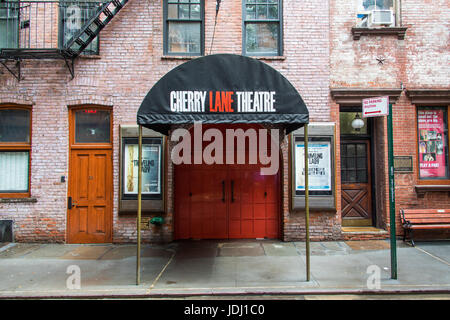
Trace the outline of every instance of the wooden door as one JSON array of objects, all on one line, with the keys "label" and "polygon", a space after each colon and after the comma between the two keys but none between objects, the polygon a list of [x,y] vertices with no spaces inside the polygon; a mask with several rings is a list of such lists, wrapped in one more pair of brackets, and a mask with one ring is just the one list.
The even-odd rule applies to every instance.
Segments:
[{"label": "wooden door", "polygon": [[67,225],[67,243],[106,243],[112,241],[112,204],[113,198],[112,145],[111,141],[112,133],[112,116],[110,108],[94,106],[73,107],[69,113],[69,135],[70,149],[68,198]]},{"label": "wooden door", "polygon": [[341,188],[342,210],[342,226],[372,226],[372,194],[371,185],[370,147],[369,141],[341,141]]},{"label": "wooden door", "polygon": [[112,171],[111,150],[103,150],[71,150],[71,168],[69,181],[70,187],[70,191],[69,195],[72,200],[72,208],[68,209],[68,243],[102,243],[111,242],[112,238]]}]

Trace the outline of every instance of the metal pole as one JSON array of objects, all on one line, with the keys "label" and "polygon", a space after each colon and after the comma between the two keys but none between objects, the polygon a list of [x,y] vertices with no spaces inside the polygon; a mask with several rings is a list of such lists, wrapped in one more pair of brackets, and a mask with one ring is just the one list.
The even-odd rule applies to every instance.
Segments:
[{"label": "metal pole", "polygon": [[309,222],[309,169],[308,165],[309,165],[308,161],[309,157],[308,148],[308,124],[305,124],[304,131],[305,161],[304,168],[305,166],[305,208],[306,216],[305,220],[306,228],[306,275],[307,281],[310,281],[310,245]]},{"label": "metal pole", "polygon": [[394,175],[393,154],[393,135],[392,112],[392,104],[389,104],[389,113],[387,118],[388,140],[388,157],[389,179],[389,198],[390,220],[390,242],[391,264],[391,279],[397,279],[397,256],[396,233],[396,228],[395,205],[395,179]]},{"label": "metal pole", "polygon": [[141,213],[142,191],[141,183],[142,175],[142,127],[143,126],[139,125],[139,130],[138,163],[138,201],[137,224],[137,250],[136,273],[136,285],[140,285],[140,271],[141,237]]}]

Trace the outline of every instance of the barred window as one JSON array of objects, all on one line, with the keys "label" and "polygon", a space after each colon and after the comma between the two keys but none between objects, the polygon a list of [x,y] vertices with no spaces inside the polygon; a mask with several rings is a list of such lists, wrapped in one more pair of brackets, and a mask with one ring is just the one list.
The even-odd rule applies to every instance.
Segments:
[{"label": "barred window", "polygon": [[[60,27],[61,31],[59,40],[62,47],[63,47],[79,32],[84,25],[86,23],[92,18],[99,8],[101,2],[94,0],[86,0],[82,1],[72,0],[60,0]],[[93,39],[93,40],[82,52],[83,55],[99,55],[99,35]]]}]

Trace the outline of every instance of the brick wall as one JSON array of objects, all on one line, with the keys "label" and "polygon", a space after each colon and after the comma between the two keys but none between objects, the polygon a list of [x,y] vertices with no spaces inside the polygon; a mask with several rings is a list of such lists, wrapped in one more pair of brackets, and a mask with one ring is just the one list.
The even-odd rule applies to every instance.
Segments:
[{"label": "brick wall", "polygon": [[[112,106],[113,114],[113,177],[114,183],[113,242],[127,242],[136,240],[136,225],[134,217],[126,217],[118,215],[119,169],[119,124],[135,124],[137,111],[146,94],[157,81],[170,70],[188,60],[163,56],[162,0],[131,0],[100,34],[100,55],[96,57],[81,57],[75,60],[75,77],[72,81],[64,62],[59,60],[33,60],[22,62],[22,79],[20,83],[2,67],[0,77],[0,103],[33,104],[31,196],[37,198],[35,203],[0,203],[0,219],[14,219],[16,241],[65,241],[67,183],[60,183],[60,177],[68,174],[68,105],[93,104]],[[309,108],[312,121],[330,121],[329,106],[329,13],[328,2],[285,0],[283,6],[283,57],[262,59],[279,71],[297,88]],[[228,0],[222,2],[211,53],[242,53],[242,0]],[[165,226],[143,231],[143,241],[167,241],[171,239],[173,230],[173,203],[168,201]],[[209,54],[214,25],[215,1],[205,0],[205,54]],[[296,228],[298,217],[289,214],[288,206],[284,206],[285,224],[295,226],[286,228],[286,238],[298,237]],[[167,186],[173,185],[173,167],[168,163],[167,174]],[[172,188],[168,187],[166,193],[168,199],[172,197]],[[288,198],[287,189],[284,188],[283,200]],[[330,223],[326,222],[324,228],[329,228]]]},{"label": "brick wall", "polygon": [[[0,219],[14,219],[17,241],[65,241],[67,183],[60,183],[60,177],[68,174],[68,105],[93,104],[113,106],[113,177],[114,183],[113,238],[114,242],[127,242],[136,240],[135,217],[126,217],[118,215],[119,169],[119,124],[135,124],[137,110],[145,95],[156,82],[171,69],[188,60],[163,56],[162,0],[131,0],[101,33],[99,57],[80,57],[75,62],[75,77],[72,81],[64,62],[57,60],[34,60],[22,62],[22,81],[18,81],[0,65],[0,103],[13,103],[33,106],[31,194],[37,202],[23,203],[0,203]],[[396,36],[363,36],[357,41],[353,40],[351,29],[355,22],[356,2],[344,0],[316,1],[285,0],[283,4],[283,57],[261,59],[284,75],[298,90],[309,108],[311,121],[337,121],[336,142],[339,146],[339,106],[330,97],[329,88],[342,87],[375,88],[400,88],[402,83],[406,88],[449,88],[448,66],[449,14],[446,0],[430,1],[402,1],[402,21],[408,28],[405,40],[398,40]],[[413,187],[417,182],[417,146],[410,129],[416,127],[415,116],[416,108],[403,93],[394,108],[395,155],[413,155],[415,171],[411,174],[396,174],[396,195],[397,201],[396,212],[403,207],[450,207],[449,193],[439,192],[429,193],[423,198],[418,198]],[[222,1],[211,52],[216,1],[205,0],[205,53],[242,53],[242,0]],[[282,223],[284,240],[304,239],[304,213],[289,210],[289,180],[288,145],[286,140],[281,151],[283,160],[282,185]],[[311,212],[311,238],[316,239],[340,239],[340,150],[336,147],[337,186],[337,212]],[[385,160],[377,170],[380,182],[377,186],[379,227],[388,226],[387,176],[378,170],[387,172]],[[166,226],[143,231],[143,241],[169,241],[173,232],[173,201],[167,201]],[[169,162],[167,170],[167,199],[171,199],[173,187],[173,168]],[[386,158],[386,136],[380,135],[377,145]],[[377,122],[377,131],[381,134],[384,124]],[[376,58],[385,58],[384,64],[380,65]],[[397,231],[402,232],[397,218]]]},{"label": "brick wall", "polygon": [[[416,0],[402,1],[401,19],[402,25],[407,27],[405,39],[400,41],[396,35],[364,35],[358,40],[353,39],[351,29],[356,23],[356,1],[336,0],[330,2],[331,22],[330,35],[330,54],[331,68],[330,87],[335,88],[402,88],[423,88],[450,89],[449,64],[450,53],[448,49],[450,13],[448,9],[448,1],[422,1]],[[393,108],[394,138],[394,154],[413,156],[414,172],[407,174],[396,174],[396,216],[397,234],[403,234],[399,214],[399,208],[450,208],[450,196],[448,192],[431,192],[426,194],[424,198],[419,198],[413,187],[418,183],[418,172],[416,136],[416,107],[403,92]],[[388,199],[387,162],[379,162],[376,168],[379,182],[376,189],[378,195],[377,208],[383,212],[377,212],[378,226],[389,228]],[[376,122],[376,150],[380,151],[380,156],[386,159],[387,141],[381,122]],[[332,113],[333,119],[339,125],[338,110],[340,106],[335,106]],[[379,64],[377,58],[385,59],[384,64]],[[339,154],[336,161],[339,165]],[[384,164],[384,168],[378,165]]]}]

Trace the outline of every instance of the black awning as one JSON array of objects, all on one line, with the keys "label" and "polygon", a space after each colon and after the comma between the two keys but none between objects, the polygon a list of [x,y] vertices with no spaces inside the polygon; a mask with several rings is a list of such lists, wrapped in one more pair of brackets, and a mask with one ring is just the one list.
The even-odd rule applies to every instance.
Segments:
[{"label": "black awning", "polygon": [[196,121],[200,121],[205,124],[249,123],[274,124],[282,124],[288,133],[301,127],[309,121],[309,112],[303,100],[297,91],[287,79],[272,67],[258,60],[243,56],[228,54],[217,54],[194,59],[175,68],[159,80],[149,92],[143,101],[137,113],[137,123],[143,126],[167,135],[170,129],[171,125],[192,123]]}]

